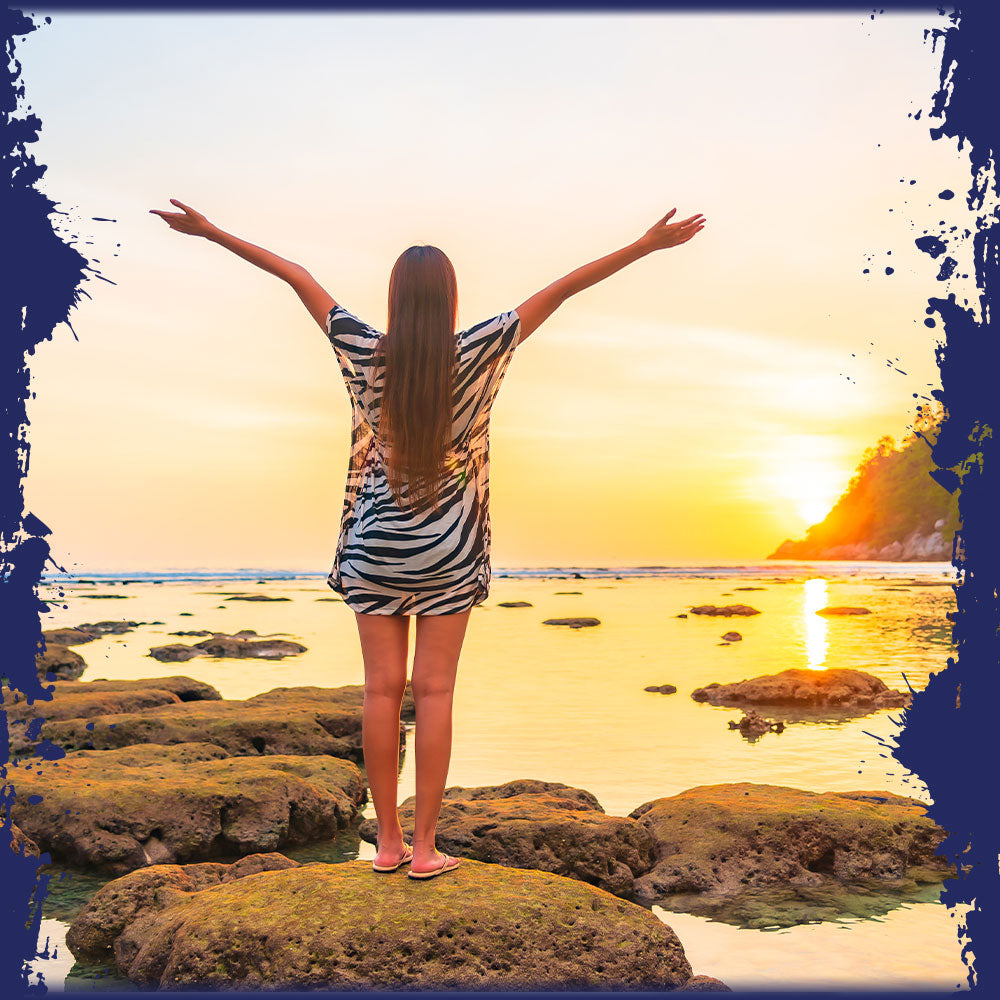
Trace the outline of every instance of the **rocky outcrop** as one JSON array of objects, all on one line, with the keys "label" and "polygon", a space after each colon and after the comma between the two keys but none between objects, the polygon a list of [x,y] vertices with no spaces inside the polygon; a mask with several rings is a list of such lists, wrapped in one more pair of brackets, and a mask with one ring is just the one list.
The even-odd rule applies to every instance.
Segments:
[{"label": "rocky outcrop", "polygon": [[709,605],[695,606],[690,608],[690,613],[699,615],[718,616],[752,616],[762,613],[758,610],[749,606],[741,604],[735,604],[723,606]]},{"label": "rocky outcrop", "polygon": [[209,862],[186,864],[159,864],[134,871],[107,883],[92,896],[74,920],[67,934],[67,943],[75,958],[96,960],[106,958],[110,953],[115,940],[129,924],[142,914],[161,909],[181,893],[191,893],[261,872],[299,867],[299,863],[276,852],[248,855],[234,863]]},{"label": "rocky outcrop", "polygon": [[123,872],[145,865],[261,852],[333,836],[355,819],[367,793],[362,773],[352,762],[327,756],[294,756],[234,757],[212,744],[192,743],[173,746],[151,745],[104,751],[76,751],[43,768],[17,767],[10,776],[18,792],[11,809],[14,820],[39,847],[69,865]]},{"label": "rocky outcrop", "polygon": [[677,989],[693,980],[691,967],[675,932],[648,910],[578,881],[542,871],[519,869],[467,859],[457,871],[425,882],[372,873],[370,862],[316,863],[232,878],[204,888],[183,886],[184,872],[155,873],[163,888],[142,890],[146,905],[125,907],[132,915],[123,923],[110,896],[136,900],[128,881],[153,877],[154,871],[137,873],[101,889],[71,928],[69,942],[111,942],[116,967],[135,984],[161,988],[389,990],[490,990]]},{"label": "rocky outcrop", "polygon": [[[106,750],[141,744],[211,743],[234,755],[281,754],[303,755],[322,754],[363,762],[362,732],[363,684],[335,688],[278,688],[246,700],[202,700],[164,704],[137,710],[49,720],[41,703],[36,703],[36,711],[46,719],[42,733],[23,727],[12,731],[12,748],[21,753],[40,735],[68,751],[89,749]],[[412,696],[407,688],[403,701],[402,720],[415,717]],[[405,743],[405,726],[400,722],[400,741]],[[160,680],[134,683],[159,684]]]},{"label": "rocky outcrop", "polygon": [[646,901],[661,901],[682,894],[734,895],[755,888],[786,885],[817,886],[853,886],[874,880],[898,888],[910,881],[937,882],[955,871],[934,851],[947,835],[929,819],[921,802],[884,791],[819,793],[774,785],[743,783],[700,786],[642,804],[628,815],[647,827],[656,842],[657,859],[655,867],[635,881],[636,898]]},{"label": "rocky outcrop", "polygon": [[946,536],[938,529],[928,532],[917,529],[887,543],[875,543],[865,540],[826,545],[811,544],[805,540],[786,539],[766,558],[773,559],[860,560],[889,561],[951,561],[953,534]]},{"label": "rocky outcrop", "polygon": [[718,706],[737,707],[745,705],[765,705],[815,709],[829,708],[862,710],[866,712],[909,705],[910,693],[891,689],[879,679],[868,673],[848,668],[834,668],[819,670],[790,668],[777,674],[760,676],[727,684],[714,683],[693,690],[691,696],[694,700]]},{"label": "rocky outcrop", "polygon": [[53,642],[47,643],[44,651],[39,651],[36,655],[36,667],[39,677],[45,680],[73,680],[81,676],[88,666],[82,656],[64,645]]},{"label": "rocky outcrop", "polygon": [[213,633],[207,638],[192,645],[173,643],[151,648],[148,655],[162,662],[182,662],[201,655],[216,657],[278,659],[307,651],[307,647],[296,642],[268,637],[259,637],[254,630],[246,629],[233,634]]},{"label": "rocky outcrop", "polygon": [[[635,876],[649,870],[653,863],[653,843],[644,827],[629,818],[607,816],[594,796],[585,790],[554,782],[520,779],[499,785],[464,788],[456,785],[445,790],[436,833],[436,845],[441,851],[489,863],[543,870],[584,881],[618,895],[630,896]],[[411,796],[398,807],[405,838],[412,836],[415,797]],[[358,827],[361,838],[376,843],[377,825],[373,818],[365,818]]]}]

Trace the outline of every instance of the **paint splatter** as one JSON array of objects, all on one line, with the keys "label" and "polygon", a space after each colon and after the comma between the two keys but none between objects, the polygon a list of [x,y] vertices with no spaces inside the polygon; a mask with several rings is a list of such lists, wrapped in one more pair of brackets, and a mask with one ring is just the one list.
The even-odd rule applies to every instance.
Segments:
[{"label": "paint splatter", "polygon": [[[1000,224],[995,156],[1000,146],[1000,124],[995,113],[996,50],[1000,42],[1000,11],[996,5],[977,4],[954,12],[940,11],[948,26],[926,32],[934,46],[941,45],[941,71],[930,117],[942,123],[929,131],[932,138],[957,138],[959,151],[967,147],[972,183],[967,195],[968,208],[978,216],[977,232],[952,235],[951,241],[971,238],[980,315],[967,300],[960,304],[954,295],[930,298],[927,312],[936,314],[946,334],[935,350],[942,385],[931,394],[944,405],[944,421],[932,451],[935,479],[958,497],[960,524],[953,543],[957,612],[951,615],[956,652],[903,712],[904,726],[894,740],[893,757],[923,780],[933,801],[928,814],[950,834],[939,850],[955,863],[960,877],[946,881],[941,900],[948,906],[972,907],[957,924],[970,986],[987,992],[1000,986],[995,942],[1000,936],[1000,875],[997,862],[1000,843],[988,765],[995,755],[995,718],[1000,690],[1000,600],[1000,535],[997,531],[997,498],[1000,494],[1000,470],[993,428],[1000,428],[1000,345],[990,326],[1000,247]],[[917,240],[918,247],[935,258],[945,250],[943,238]],[[937,279],[944,280],[955,271],[955,260],[946,257]],[[954,194],[945,190],[938,196],[946,200]]]},{"label": "paint splatter", "polygon": [[[57,234],[51,216],[58,213],[57,205],[36,187],[46,168],[36,161],[26,148],[39,137],[41,120],[25,110],[21,67],[14,55],[16,41],[39,27],[30,17],[7,7],[1,14],[6,57],[2,83],[3,153],[10,169],[10,184],[5,193],[2,260],[5,301],[2,315],[4,354],[1,371],[5,426],[0,463],[0,550],[1,626],[4,645],[3,698],[51,699],[49,691],[37,674],[36,653],[43,647],[41,615],[48,607],[37,595],[43,567],[50,561],[49,528],[37,515],[24,509],[23,482],[29,462],[27,403],[30,378],[27,360],[41,341],[51,339],[58,324],[69,324],[69,313],[86,293],[81,286],[91,277],[102,277],[85,256]],[[47,991],[40,973],[32,983],[28,963],[37,953],[42,902],[48,881],[38,870],[50,857],[14,853],[11,811],[17,783],[10,767],[6,708],[0,712],[0,738],[3,742],[0,764],[0,872],[5,900],[0,925],[4,946],[0,983],[5,996]]]}]

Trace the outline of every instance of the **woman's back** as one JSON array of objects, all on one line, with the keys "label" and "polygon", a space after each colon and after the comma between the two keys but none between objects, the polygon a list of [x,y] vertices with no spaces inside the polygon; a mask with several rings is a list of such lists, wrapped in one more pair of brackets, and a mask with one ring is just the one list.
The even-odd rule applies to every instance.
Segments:
[{"label": "woman's back", "polygon": [[436,506],[425,501],[408,503],[405,486],[398,500],[389,487],[384,442],[378,435],[385,370],[378,347],[381,334],[339,305],[330,312],[326,327],[352,401],[352,447],[338,549],[327,581],[356,612],[384,614],[447,614],[469,609],[487,597],[490,578],[489,461],[489,421],[492,405],[519,338],[519,316],[514,309],[458,332],[455,339],[451,439],[439,481]]}]

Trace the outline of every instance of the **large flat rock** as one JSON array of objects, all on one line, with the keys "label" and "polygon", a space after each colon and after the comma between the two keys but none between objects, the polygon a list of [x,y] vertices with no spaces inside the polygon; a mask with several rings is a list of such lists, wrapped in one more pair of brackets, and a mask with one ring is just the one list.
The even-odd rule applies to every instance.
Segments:
[{"label": "large flat rock", "polygon": [[759,676],[725,684],[716,682],[694,690],[691,695],[694,700],[720,706],[736,707],[750,705],[788,706],[793,708],[851,710],[865,713],[884,708],[902,707],[908,705],[911,697],[910,693],[890,689],[882,680],[866,672],[847,668],[814,669],[790,668],[776,674]]},{"label": "large flat rock", "polygon": [[[167,744],[202,742],[215,744],[233,755],[274,754],[306,755],[319,753],[363,762],[362,731],[363,684],[340,688],[282,688],[245,700],[202,700],[161,704],[146,708],[46,721],[40,734],[64,750],[112,749],[146,743]],[[23,750],[32,735],[22,732],[14,749]],[[405,741],[405,725],[400,721],[400,740]]]},{"label": "large flat rock", "polygon": [[[586,882],[626,898],[631,895],[635,878],[651,869],[654,863],[654,840],[645,826],[634,819],[607,815],[591,792],[559,783],[520,778],[500,785],[469,787],[452,786],[445,790],[436,833],[436,844],[440,850],[481,861],[547,871]],[[412,795],[399,806],[400,821],[406,837],[412,837],[415,799]],[[373,818],[364,818],[359,827],[361,838],[376,843],[378,826]]]},{"label": "large flat rock", "polygon": [[362,773],[352,762],[329,756],[229,756],[225,750],[211,744],[191,743],[172,746],[143,745],[114,750],[70,752],[60,760],[9,768],[8,777],[18,791],[11,808],[14,820],[40,848],[66,864],[121,872],[156,863],[238,856],[331,837],[354,821],[368,794]]},{"label": "large flat rock", "polygon": [[[138,872],[101,889],[73,925],[68,939],[72,944],[111,945],[116,966],[129,980],[142,986],[176,989],[191,988],[381,990],[678,989],[693,980],[691,967],[673,930],[645,908],[578,881],[546,872],[465,860],[459,870],[425,881],[374,873],[368,860],[335,864],[317,863],[262,871],[204,887],[183,885],[183,872]],[[143,904],[133,905],[140,892],[129,892],[128,881],[147,879]],[[161,883],[155,891],[148,884],[154,876]],[[130,915],[122,922],[120,907]]]},{"label": "large flat rock", "polygon": [[936,883],[955,871],[934,851],[947,835],[926,814],[924,806],[916,800],[883,791],[859,791],[820,793],[781,786],[745,782],[700,786],[637,806],[629,815],[647,827],[656,842],[655,868],[635,880],[636,900],[661,903],[673,909],[687,908],[679,896],[694,894],[733,896],[757,888],[798,886],[842,890],[879,883],[882,888],[908,890],[916,883]]}]

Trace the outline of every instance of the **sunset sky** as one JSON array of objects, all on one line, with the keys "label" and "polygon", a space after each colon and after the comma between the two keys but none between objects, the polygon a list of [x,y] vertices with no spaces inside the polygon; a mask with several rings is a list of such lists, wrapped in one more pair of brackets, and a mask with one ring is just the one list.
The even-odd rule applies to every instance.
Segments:
[{"label": "sunset sky", "polygon": [[29,102],[44,124],[33,154],[49,167],[42,187],[70,215],[60,221],[116,285],[92,280],[72,320],[33,356],[26,506],[52,528],[53,557],[69,571],[252,567],[327,572],[336,544],[349,445],[349,404],[332,349],[290,288],[216,246],[174,233],[148,211],[179,197],[229,231],[303,264],[347,308],[384,330],[388,273],[401,250],[431,242],[448,253],[458,273],[461,328],[513,307],[565,272],[632,241],[668,209],[707,215],[707,228],[687,246],[658,252],[567,302],[515,355],[494,409],[492,436],[493,567],[755,562],[826,514],[867,447],[883,434],[904,435],[921,395],[940,384],[933,348],[942,331],[923,326],[927,297],[975,287],[934,281],[938,265],[912,245],[923,230],[966,223],[967,151],[928,135],[940,58],[923,32],[946,21],[930,10],[904,13],[610,14],[71,14],[60,11],[18,46]]}]

